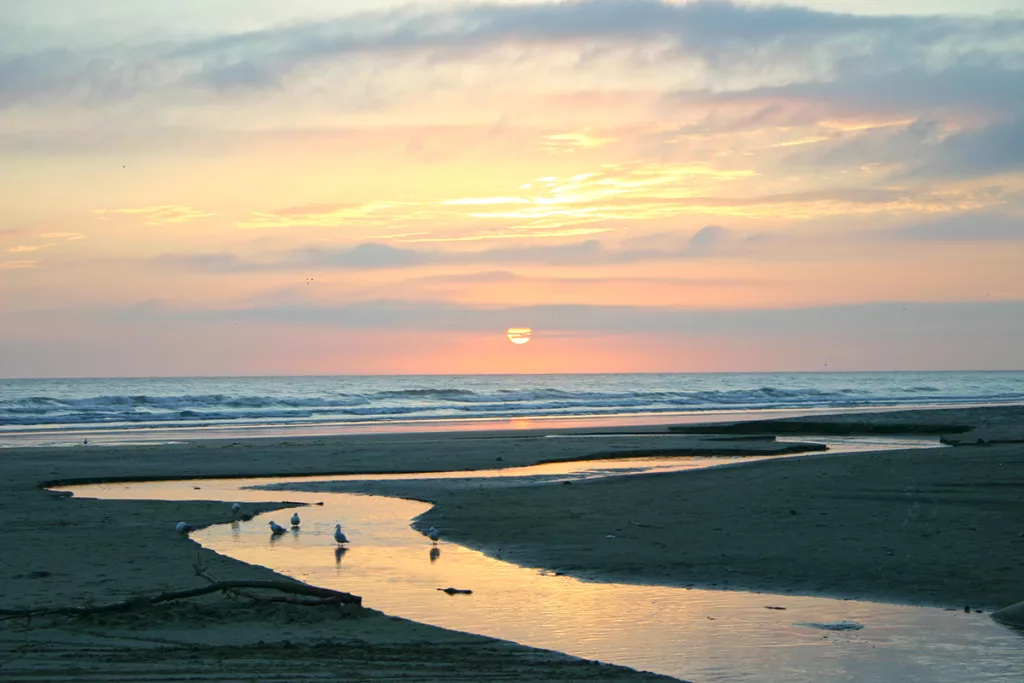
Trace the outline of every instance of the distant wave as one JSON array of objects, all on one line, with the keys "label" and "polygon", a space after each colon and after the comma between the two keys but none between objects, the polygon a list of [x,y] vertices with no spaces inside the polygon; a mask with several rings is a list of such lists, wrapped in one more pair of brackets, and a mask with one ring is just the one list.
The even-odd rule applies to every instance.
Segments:
[{"label": "distant wave", "polygon": [[[309,395],[224,393],[172,394],[101,394],[75,397],[51,395],[12,396],[8,391],[0,401],[0,430],[8,431],[20,428],[120,427],[268,423],[459,419],[533,416],[635,414],[723,410],[748,410],[942,404],[1024,402],[1024,380],[1018,382],[1021,391],[1007,391],[1005,384],[988,390],[976,381],[947,383],[947,387],[917,383],[905,386],[895,382],[870,381],[850,375],[858,386],[788,387],[773,384],[750,388],[666,389],[663,385],[673,382],[637,376],[637,390],[597,390],[604,382],[572,379],[573,387],[503,387],[500,380],[473,379],[474,388],[414,386],[358,391],[332,391]],[[276,389],[272,377],[252,385]],[[124,380],[125,385],[144,386],[143,380]],[[293,390],[297,380],[280,384]],[[194,380],[214,387],[215,380]],[[235,386],[240,382],[224,380],[221,384]],[[656,387],[640,387],[644,384],[661,384]],[[116,380],[102,380],[110,386]],[[706,377],[698,383],[709,384]]]}]

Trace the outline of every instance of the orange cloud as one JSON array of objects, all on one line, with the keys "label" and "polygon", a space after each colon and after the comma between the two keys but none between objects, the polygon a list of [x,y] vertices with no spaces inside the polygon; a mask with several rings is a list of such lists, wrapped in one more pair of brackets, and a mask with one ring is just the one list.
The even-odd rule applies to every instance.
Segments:
[{"label": "orange cloud", "polygon": [[598,136],[591,133],[588,128],[581,131],[560,134],[548,135],[544,137],[543,147],[546,151],[557,152],[570,152],[579,149],[600,147],[616,141],[615,138]]},{"label": "orange cloud", "polygon": [[55,244],[43,244],[41,245],[20,245],[8,248],[7,252],[16,253],[20,253],[33,252],[55,246]]},{"label": "orange cloud", "polygon": [[246,228],[267,228],[304,226],[335,227],[346,224],[381,225],[390,224],[392,218],[402,214],[400,210],[420,206],[414,202],[395,202],[375,201],[377,202],[338,204],[319,204],[284,208],[268,212],[254,212],[252,220],[236,222],[237,227]]},{"label": "orange cloud", "polygon": [[188,206],[166,205],[147,207],[111,209],[96,209],[91,212],[100,219],[104,220],[113,215],[136,215],[142,217],[144,224],[153,226],[169,224],[179,224],[202,218],[214,216],[215,214],[197,210]]},{"label": "orange cloud", "polygon": [[85,234],[74,232],[51,232],[41,234],[40,236],[45,239],[62,239],[66,241],[77,241],[85,238]]}]

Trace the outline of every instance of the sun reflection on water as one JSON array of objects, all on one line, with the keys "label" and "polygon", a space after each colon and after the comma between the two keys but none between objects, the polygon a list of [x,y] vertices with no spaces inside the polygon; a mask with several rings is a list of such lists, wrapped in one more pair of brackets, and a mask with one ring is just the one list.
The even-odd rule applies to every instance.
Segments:
[{"label": "sun reflection on water", "polygon": [[[810,597],[593,582],[517,566],[443,540],[437,548],[409,522],[431,506],[422,502],[365,495],[288,490],[287,499],[311,504],[302,510],[302,526],[275,538],[267,532],[267,519],[285,522],[291,512],[279,511],[194,532],[191,537],[210,549],[246,562],[266,566],[306,582],[362,595],[366,606],[413,620],[700,681],[835,681],[890,680],[939,682],[1001,680],[1024,667],[1024,653],[1019,639],[984,616],[926,608]],[[245,488],[309,477],[94,485],[72,489],[82,497],[239,501],[242,505],[282,499],[281,491]],[[621,462],[563,463],[538,467],[551,477],[627,471],[667,465],[665,459],[641,459]],[[800,623],[845,621],[863,624],[863,630],[835,632],[813,629]],[[351,542],[345,549],[334,543],[333,528],[339,522]],[[676,458],[694,468],[717,459]],[[472,595],[448,595],[439,588],[472,589]],[[363,476],[314,479],[381,479]],[[493,478],[493,472],[471,474]]]}]

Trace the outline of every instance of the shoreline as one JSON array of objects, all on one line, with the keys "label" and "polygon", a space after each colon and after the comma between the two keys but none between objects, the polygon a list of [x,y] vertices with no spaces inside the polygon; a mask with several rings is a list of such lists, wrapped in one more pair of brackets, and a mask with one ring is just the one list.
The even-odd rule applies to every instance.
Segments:
[{"label": "shoreline", "polygon": [[106,427],[84,428],[74,426],[52,429],[47,428],[0,431],[0,453],[13,448],[47,448],[80,446],[83,439],[90,439],[94,446],[136,447],[214,441],[249,441],[255,439],[286,439],[290,440],[400,435],[497,433],[502,435],[586,431],[659,429],[668,426],[725,424],[735,422],[755,422],[817,416],[858,415],[913,411],[964,410],[980,408],[1024,407],[1024,402],[992,403],[963,403],[884,405],[848,407],[776,408],[605,414],[601,415],[556,415],[521,417],[361,421],[357,422],[285,423],[274,425],[248,424],[222,424],[199,426]]},{"label": "shoreline", "polygon": [[[1009,565],[1024,549],[1024,408],[1012,407],[821,416],[805,422],[834,424],[836,430],[895,429],[912,422],[939,431],[950,425],[972,428],[949,436],[959,446],[924,450],[850,454],[831,458],[781,458],[707,471],[643,475],[563,486],[521,486],[479,491],[434,489],[433,507],[418,522],[441,524],[446,538],[476,548],[499,548],[503,559],[587,578],[649,583],[699,583],[708,587],[827,595],[822,576],[860,599],[998,609],[1023,598],[1024,565]],[[281,578],[269,570],[237,562],[203,549],[172,531],[176,520],[210,523],[231,521],[225,503],[99,500],[72,498],[39,488],[45,482],[140,480],[289,475],[494,469],[540,462],[543,448],[558,452],[565,461],[620,443],[623,455],[652,440],[700,438],[647,426],[620,436],[600,429],[607,439],[573,438],[596,430],[568,430],[559,439],[544,439],[541,432],[477,432],[195,443],[138,448],[114,447],[5,449],[0,457],[0,506],[9,552],[0,563],[1,607],[101,602],[202,584],[191,570],[197,556],[221,578]],[[106,640],[143,629],[154,637],[183,639],[200,648],[217,643],[235,642],[261,668],[286,671],[290,654],[279,659],[262,652],[256,642],[303,641],[362,642],[362,652],[394,653],[396,672],[420,665],[415,657],[450,656],[454,668],[420,680],[472,679],[480,664],[465,649],[490,647],[494,665],[527,680],[587,680],[614,675],[623,680],[666,680],[628,670],[555,658],[534,671],[523,664],[538,656],[536,650],[424,626],[372,612],[314,617],[307,608],[246,611],[244,625],[232,623],[240,607],[227,600],[209,599],[194,607],[151,608],[100,624],[55,624],[24,635],[35,643],[68,635],[95,644],[94,630]],[[584,537],[588,525],[600,528],[623,517],[646,526],[625,528],[612,548]],[[710,425],[707,430],[773,430],[772,420],[737,428]],[[438,643],[440,650],[399,652],[413,642]],[[139,646],[123,636],[118,650],[137,657]],[[312,666],[337,666],[337,660],[310,653]],[[920,536],[940,532],[941,538],[929,544],[911,538],[908,529]],[[18,667],[47,667],[45,653]],[[896,556],[902,542],[916,557]],[[917,516],[900,526],[914,508]]]}]

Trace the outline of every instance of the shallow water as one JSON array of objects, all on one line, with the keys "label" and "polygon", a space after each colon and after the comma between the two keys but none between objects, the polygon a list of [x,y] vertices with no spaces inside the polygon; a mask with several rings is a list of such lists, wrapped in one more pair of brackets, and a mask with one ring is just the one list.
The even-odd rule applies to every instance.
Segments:
[{"label": "shallow water", "polygon": [[[358,494],[250,489],[245,487],[309,482],[452,477],[490,479],[528,475],[557,478],[623,475],[654,467],[689,469],[737,462],[735,458],[642,459],[564,463],[473,473],[155,482],[74,487],[75,495],[106,498],[208,499],[249,502],[286,499],[325,505],[300,508],[301,529],[273,539],[266,528],[269,518],[285,524],[292,511],[270,513],[246,522],[218,525],[193,533],[193,539],[218,552],[316,584],[363,595],[365,605],[401,617],[697,681],[896,681],[945,682],[1014,680],[1024,666],[1024,644],[1019,635],[992,622],[987,615],[930,608],[802,596],[591,582],[529,570],[442,540],[436,551],[428,540],[410,527],[410,521],[431,506],[420,502]],[[839,449],[891,448],[893,439],[873,439],[867,444],[836,438]],[[828,631],[805,624],[851,621],[864,626],[860,630]],[[349,549],[339,553],[331,535],[338,520],[351,541]],[[594,543],[615,543],[614,530],[593,529]],[[474,594],[448,596],[437,588],[471,588]],[[927,440],[907,440],[903,446],[935,445]]]}]

